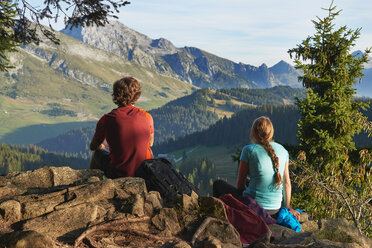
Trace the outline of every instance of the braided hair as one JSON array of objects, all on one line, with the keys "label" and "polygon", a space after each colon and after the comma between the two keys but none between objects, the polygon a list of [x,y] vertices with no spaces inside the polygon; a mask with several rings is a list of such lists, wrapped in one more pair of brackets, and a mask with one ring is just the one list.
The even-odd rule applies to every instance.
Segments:
[{"label": "braided hair", "polygon": [[271,141],[274,133],[274,129],[272,123],[268,117],[263,116],[258,118],[253,122],[253,124],[251,130],[251,138],[257,143],[263,146],[263,147],[266,151],[271,159],[273,163],[275,175],[274,174],[276,186],[279,187],[282,181],[281,174],[280,176],[279,169],[279,160],[275,153],[274,149],[273,148],[269,142]]}]

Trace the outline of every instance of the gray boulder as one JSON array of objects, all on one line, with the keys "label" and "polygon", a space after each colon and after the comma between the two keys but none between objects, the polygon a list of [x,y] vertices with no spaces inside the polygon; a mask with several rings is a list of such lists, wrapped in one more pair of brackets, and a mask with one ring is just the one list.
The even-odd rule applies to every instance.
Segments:
[{"label": "gray boulder", "polygon": [[335,219],[323,219],[319,221],[319,233],[322,234],[335,236],[342,237],[342,239],[349,241],[350,243],[354,243],[353,247],[358,247],[355,245],[359,245],[360,247],[371,248],[372,246],[372,240],[367,237],[364,235],[359,233],[358,229],[353,225],[343,218],[337,218]]},{"label": "gray boulder", "polygon": [[25,221],[22,227],[23,230],[34,230],[38,232],[46,234],[52,238],[57,238],[73,231],[77,231],[79,229],[87,227],[89,223],[94,222],[97,218],[99,209],[98,206],[92,203],[82,203],[82,204],[67,208],[55,211],[46,215],[44,215]]},{"label": "gray boulder", "polygon": [[194,235],[191,242],[194,247],[218,247],[220,246],[226,248],[235,248],[242,247],[239,234],[233,226],[229,222],[217,219],[212,217],[207,217],[204,221]]},{"label": "gray boulder", "polygon": [[10,200],[0,203],[0,214],[4,220],[11,223],[16,222],[21,220],[21,206],[19,202],[14,200]]},{"label": "gray boulder", "polygon": [[54,248],[55,244],[51,238],[44,234],[39,233],[35,231],[17,231],[0,236],[0,245],[3,245],[8,248]]},{"label": "gray boulder", "polygon": [[19,172],[8,173],[8,174],[4,176],[0,176],[0,186],[10,183],[16,186],[23,188],[47,188],[64,185],[80,184],[86,181],[91,177],[94,176],[98,177],[102,179],[103,177],[103,172],[99,170],[74,170],[69,167],[45,167],[33,171]]},{"label": "gray boulder", "polygon": [[178,221],[177,212],[172,208],[164,208],[160,210],[159,214],[155,215],[151,220],[153,225],[158,229],[162,231],[166,234],[169,233],[173,235],[177,234],[181,231],[181,227]]}]

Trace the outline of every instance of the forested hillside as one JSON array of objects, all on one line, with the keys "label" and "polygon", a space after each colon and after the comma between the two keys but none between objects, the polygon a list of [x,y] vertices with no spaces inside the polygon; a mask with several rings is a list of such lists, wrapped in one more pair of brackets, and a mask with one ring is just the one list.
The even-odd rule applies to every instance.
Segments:
[{"label": "forested hillside", "polygon": [[[149,111],[153,117],[155,129],[155,143],[159,144],[171,139],[175,139],[199,131],[206,129],[211,125],[215,123],[221,118],[230,117],[235,113],[245,108],[259,105],[270,104],[281,105],[294,102],[294,95],[304,97],[304,89],[297,89],[286,86],[278,86],[268,89],[225,89],[217,90],[201,89],[188,96],[182,97],[168,103],[162,107]],[[73,153],[85,158],[89,157],[89,143],[94,133],[95,127],[91,127],[75,129],[57,137],[40,142],[36,145],[46,148],[50,151]]]},{"label": "forested hillside", "polygon": [[232,89],[222,89],[218,92],[228,95],[237,99],[240,101],[253,104],[254,105],[263,105],[268,104],[279,105],[291,103],[294,103],[295,97],[301,98],[305,97],[305,90],[301,88],[292,88],[288,86],[277,86],[272,88],[264,89],[240,89],[236,88]]},{"label": "forested hillside", "polygon": [[211,161],[205,158],[203,159],[187,159],[183,160],[179,168],[180,172],[192,183],[198,188],[201,195],[206,195],[211,194],[211,191],[213,183],[217,178],[216,170],[215,168],[215,164]]},{"label": "forested hillside", "polygon": [[44,167],[45,166],[54,166],[58,167],[63,166],[68,166],[75,169],[87,169],[89,166],[89,161],[84,159],[80,158],[53,153],[48,152],[43,149],[33,145],[26,147],[22,146],[8,145],[4,144],[0,144],[0,176],[9,172],[20,171],[32,170]]},{"label": "forested hillside", "polygon": [[208,146],[231,145],[237,145],[248,144],[250,141],[250,128],[253,121],[255,119],[262,115],[269,116],[273,123],[275,128],[274,138],[277,140],[284,143],[289,143],[293,144],[297,143],[296,133],[299,114],[297,107],[294,105],[282,105],[278,106],[272,105],[266,105],[258,107],[252,107],[241,111],[232,116],[230,119],[224,118],[216,123],[206,130],[194,133],[190,135],[174,140],[170,140],[153,148],[156,153],[166,153],[189,147],[200,145]]},{"label": "forested hillside", "polygon": [[[220,120],[206,130],[197,132],[177,139],[171,139],[164,143],[154,146],[154,153],[167,153],[190,147],[200,146],[218,146],[222,145],[227,146],[241,146],[250,143],[250,129],[252,124],[255,119],[261,116],[267,116],[272,120],[274,127],[274,139],[280,143],[293,144],[297,144],[298,141],[296,136],[298,127],[297,126],[300,115],[297,106],[293,105],[282,105],[278,106],[272,105],[266,105],[258,107],[251,107],[243,110],[233,115],[230,119],[226,118]],[[357,146],[372,146],[372,139],[365,134],[360,134],[355,137],[354,140]],[[372,118],[372,109],[370,108],[366,111],[364,111],[364,115],[366,115],[371,122]]]}]

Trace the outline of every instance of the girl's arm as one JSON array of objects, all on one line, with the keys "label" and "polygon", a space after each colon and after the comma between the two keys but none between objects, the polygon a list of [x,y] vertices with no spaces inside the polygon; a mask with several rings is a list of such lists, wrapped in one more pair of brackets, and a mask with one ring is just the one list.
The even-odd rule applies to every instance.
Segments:
[{"label": "girl's arm", "polygon": [[298,219],[299,219],[300,215],[301,214],[290,207],[291,195],[291,185],[289,173],[289,165],[287,161],[285,165],[284,176],[284,194],[285,206],[292,215]]},{"label": "girl's arm", "polygon": [[239,167],[238,175],[237,180],[237,189],[243,191],[245,188],[245,182],[248,172],[248,163],[244,161],[240,160]]},{"label": "girl's arm", "polygon": [[288,210],[290,208],[291,192],[291,185],[289,173],[288,162],[286,162],[284,172],[284,200],[285,206]]}]

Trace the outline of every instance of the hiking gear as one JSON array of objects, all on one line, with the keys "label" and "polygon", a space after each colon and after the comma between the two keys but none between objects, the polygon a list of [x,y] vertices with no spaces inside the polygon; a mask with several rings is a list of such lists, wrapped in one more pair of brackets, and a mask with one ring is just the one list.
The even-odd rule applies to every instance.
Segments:
[{"label": "hiking gear", "polygon": [[238,200],[234,198],[231,194],[227,194],[220,197],[225,206],[227,216],[229,221],[234,227],[240,235],[240,241],[244,244],[249,244],[253,242],[258,238],[266,234],[269,230],[268,226],[262,218],[251,209],[247,206]]},{"label": "hiking gear", "polygon": [[[301,230],[301,225],[297,219],[289,212],[287,208],[283,207],[280,208],[278,218],[277,220],[280,225],[290,228],[295,231],[298,232],[302,231]],[[298,211],[297,208],[296,211]]]},{"label": "hiking gear", "polygon": [[271,216],[265,209],[252,198],[247,196],[242,196],[241,192],[235,187],[226,182],[222,180],[216,180],[213,184],[213,196],[218,198],[226,194],[230,194],[235,198],[244,204],[252,210],[262,218],[266,223],[267,224],[275,224],[277,223],[276,219]]},{"label": "hiking gear", "polygon": [[144,160],[136,171],[134,176],[144,178],[145,180],[148,191],[158,191],[162,197],[168,200],[176,200],[178,194],[186,194],[190,195],[192,191],[198,194],[198,189],[184,177],[181,173],[177,172],[171,163],[167,160],[163,158],[156,159],[150,159]]}]

